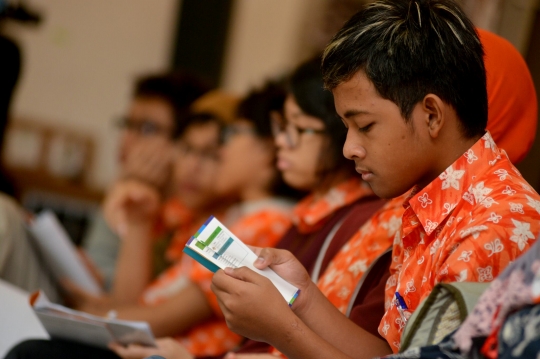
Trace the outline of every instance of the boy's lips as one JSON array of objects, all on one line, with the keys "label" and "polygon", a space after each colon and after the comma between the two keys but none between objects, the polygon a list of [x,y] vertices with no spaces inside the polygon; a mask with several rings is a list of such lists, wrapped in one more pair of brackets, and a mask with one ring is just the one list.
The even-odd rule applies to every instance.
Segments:
[{"label": "boy's lips", "polygon": [[373,173],[370,171],[362,169],[358,167],[356,167],[356,171],[360,174],[361,174],[362,178],[364,181],[368,181],[373,178]]}]

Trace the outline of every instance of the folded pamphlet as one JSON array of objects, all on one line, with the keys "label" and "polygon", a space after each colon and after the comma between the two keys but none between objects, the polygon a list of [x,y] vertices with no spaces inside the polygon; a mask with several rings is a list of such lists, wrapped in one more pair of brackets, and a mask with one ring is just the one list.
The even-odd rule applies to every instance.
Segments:
[{"label": "folded pamphlet", "polygon": [[39,291],[30,296],[30,304],[41,323],[52,339],[55,338],[74,341],[103,348],[107,348],[109,343],[116,342],[124,345],[133,344],[137,344],[155,347],[154,337],[150,328],[147,322],[122,320],[100,317],[67,308],[63,306],[50,302],[43,292]]},{"label": "folded pamphlet", "polygon": [[271,269],[267,268],[260,270],[254,267],[253,264],[257,258],[256,254],[221,223],[215,217],[211,216],[188,242],[183,251],[213,272],[229,267],[234,268],[238,268],[244,266],[268,278],[274,285],[282,295],[291,307],[299,293],[299,289],[287,282]]}]

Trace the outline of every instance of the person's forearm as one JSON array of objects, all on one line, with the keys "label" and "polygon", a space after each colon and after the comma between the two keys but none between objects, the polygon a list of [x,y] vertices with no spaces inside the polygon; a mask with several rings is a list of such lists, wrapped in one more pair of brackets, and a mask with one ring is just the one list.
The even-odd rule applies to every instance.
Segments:
[{"label": "person's forearm", "polygon": [[369,333],[351,321],[329,302],[327,298],[314,285],[301,294],[309,296],[309,300],[305,302],[304,306],[295,312],[305,325],[317,335],[333,346],[340,349],[344,353],[354,358],[369,358],[391,354],[392,352],[386,341]]},{"label": "person's forearm", "polygon": [[116,272],[111,295],[114,305],[127,305],[136,303],[151,279],[152,267],[152,251],[151,226],[147,224],[137,226],[132,226],[125,231],[121,245],[116,268]]},{"label": "person's forearm", "polygon": [[272,338],[269,338],[269,343],[290,359],[302,359],[313,358],[322,359],[326,358],[331,359],[350,359],[351,357],[347,355],[315,333],[303,322],[291,312],[284,326],[279,330],[274,331]]}]

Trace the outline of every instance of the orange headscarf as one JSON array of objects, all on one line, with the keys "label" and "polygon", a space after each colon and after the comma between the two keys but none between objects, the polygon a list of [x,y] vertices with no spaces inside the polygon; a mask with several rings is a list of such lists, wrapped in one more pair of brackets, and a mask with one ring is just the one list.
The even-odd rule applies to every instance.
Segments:
[{"label": "orange headscarf", "polygon": [[485,65],[487,77],[487,86],[489,110],[487,127],[498,146],[506,151],[510,159],[514,163],[521,161],[529,151],[534,141],[535,137],[538,118],[538,106],[536,94],[532,78],[528,68],[523,58],[510,42],[499,36],[484,30],[477,29],[485,51]]}]

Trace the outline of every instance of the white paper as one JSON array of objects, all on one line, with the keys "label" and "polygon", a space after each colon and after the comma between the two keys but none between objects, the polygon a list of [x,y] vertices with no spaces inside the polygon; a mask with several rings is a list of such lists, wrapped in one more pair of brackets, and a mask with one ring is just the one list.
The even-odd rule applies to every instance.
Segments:
[{"label": "white paper", "polygon": [[35,218],[30,225],[29,229],[36,241],[40,251],[42,252],[44,259],[54,275],[58,280],[66,278],[73,282],[88,292],[96,295],[102,292],[99,284],[79,257],[76,248],[52,211],[44,211]]},{"label": "white paper", "polygon": [[30,339],[49,339],[49,335],[43,327],[30,305],[28,301],[28,293],[4,281],[0,280],[0,305],[2,309],[0,311],[0,358],[3,358],[11,348],[20,342]]},{"label": "white paper", "polygon": [[[211,217],[195,235],[190,240],[185,246],[203,257],[209,262],[222,269],[229,267],[236,268],[244,266],[268,278],[274,285],[282,295],[289,305],[292,305],[299,293],[299,289],[290,284],[269,268],[262,270],[255,268],[253,264],[257,258],[256,254],[221,223],[215,217]],[[195,258],[212,271],[212,265],[204,262],[199,258]],[[188,255],[191,252],[187,251]]]},{"label": "white paper", "polygon": [[116,342],[125,345],[133,343],[149,346],[155,346],[154,338],[151,330],[147,322],[131,321],[103,318],[67,308],[57,304],[51,303],[43,293],[39,292],[34,300],[33,308],[37,316],[51,337],[74,341],[105,348],[112,342]]}]

